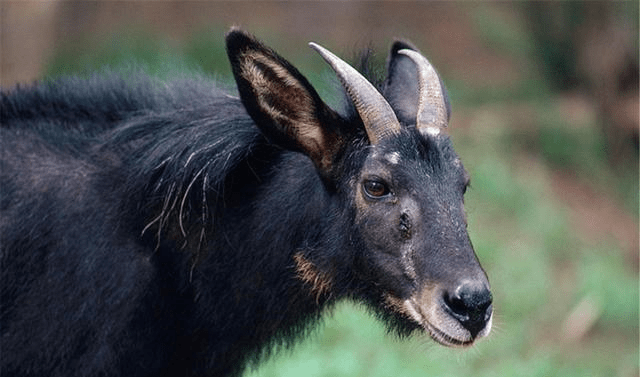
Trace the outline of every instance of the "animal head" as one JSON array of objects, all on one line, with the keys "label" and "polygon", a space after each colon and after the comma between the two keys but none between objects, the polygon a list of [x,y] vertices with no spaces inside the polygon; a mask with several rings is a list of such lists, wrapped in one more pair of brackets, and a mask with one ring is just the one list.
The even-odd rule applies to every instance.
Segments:
[{"label": "animal head", "polygon": [[[343,116],[324,103],[309,82],[291,64],[244,32],[233,30],[227,36],[227,50],[242,101],[247,111],[267,139],[283,148],[300,152],[310,158],[331,197],[348,207],[348,244],[352,251],[349,267],[352,279],[358,281],[360,295],[387,317],[404,329],[422,328],[441,344],[452,346],[466,346],[489,333],[492,320],[492,299],[487,278],[476,257],[467,233],[463,197],[470,179],[453,147],[446,130],[450,114],[449,102],[444,86],[434,68],[416,48],[405,42],[394,42],[388,61],[388,76],[382,88],[378,89],[355,69],[326,49],[314,43],[310,44],[334,70],[355,110],[354,117]],[[309,255],[298,255],[296,261],[303,274],[320,293],[330,290],[338,267],[331,268]]]}]

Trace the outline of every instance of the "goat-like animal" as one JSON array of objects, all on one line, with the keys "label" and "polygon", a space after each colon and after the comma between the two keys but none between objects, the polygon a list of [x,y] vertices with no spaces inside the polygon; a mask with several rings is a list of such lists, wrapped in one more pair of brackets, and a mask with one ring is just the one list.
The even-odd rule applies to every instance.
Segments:
[{"label": "goat-like animal", "polygon": [[444,86],[430,63],[409,43],[395,42],[388,60],[388,76],[379,88],[339,58],[317,44],[310,44],[333,68],[346,92],[345,108],[337,112],[325,104],[311,85],[290,63],[246,33],[233,29],[227,36],[227,49],[240,98],[229,96],[203,78],[162,82],[134,72],[61,79],[1,93],[0,244],[1,286],[0,329],[0,376],[235,376],[278,345],[285,345],[302,336],[332,302],[345,298],[365,303],[400,335],[423,330],[445,346],[467,346],[490,332],[493,300],[485,273],[480,267],[467,233],[462,197],[470,181],[446,132],[450,111]]}]

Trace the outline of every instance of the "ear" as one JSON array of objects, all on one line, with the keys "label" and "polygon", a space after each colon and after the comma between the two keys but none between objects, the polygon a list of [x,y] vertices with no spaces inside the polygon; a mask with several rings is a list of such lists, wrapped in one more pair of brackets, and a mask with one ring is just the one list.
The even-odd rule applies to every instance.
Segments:
[{"label": "ear", "polygon": [[[419,86],[420,79],[417,65],[412,59],[404,55],[397,52],[404,49],[420,52],[415,46],[406,41],[396,41],[392,46],[387,64],[388,74],[384,90],[384,95],[396,113],[399,120],[405,124],[416,124],[416,118],[420,104],[421,89]],[[444,85],[440,79],[440,85],[443,91],[443,95],[446,107],[447,119],[449,119],[451,111],[449,99]]]},{"label": "ear", "polygon": [[239,30],[233,29],[226,36],[227,51],[241,99],[247,111],[267,139],[287,149],[296,150],[304,153],[312,159],[318,169],[325,178],[330,176],[337,156],[346,142],[341,127],[344,122],[341,117],[325,104],[311,85],[291,64],[251,36]]}]

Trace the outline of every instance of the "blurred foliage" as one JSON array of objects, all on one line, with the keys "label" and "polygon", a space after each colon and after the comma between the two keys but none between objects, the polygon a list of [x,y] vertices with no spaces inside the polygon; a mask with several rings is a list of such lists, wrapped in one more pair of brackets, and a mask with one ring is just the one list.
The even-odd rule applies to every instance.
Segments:
[{"label": "blurred foliage", "polygon": [[184,55],[164,42],[154,38],[147,33],[131,31],[123,34],[113,35],[101,41],[96,45],[94,41],[86,40],[81,40],[61,46],[48,64],[45,76],[52,78],[69,74],[84,75],[103,70],[143,69],[149,73],[161,77],[166,76],[177,70],[183,70],[194,67],[187,67]]},{"label": "blurred foliage", "polygon": [[[590,241],[573,224],[569,215],[571,208],[558,197],[556,173],[584,183],[600,195],[617,200],[638,224],[638,182],[637,159],[621,168],[612,169],[602,117],[592,116],[577,125],[568,120],[558,100],[559,91],[586,82],[580,71],[574,38],[586,14],[580,3],[543,3],[523,3],[534,27],[527,26],[478,6],[473,21],[482,41],[495,50],[521,61],[527,74],[519,82],[504,86],[475,88],[451,78],[445,78],[454,104],[454,116],[465,116],[464,127],[450,129],[455,146],[473,179],[466,199],[471,239],[492,283],[495,300],[495,329],[490,338],[465,351],[440,348],[422,334],[406,340],[398,340],[360,306],[349,302],[339,304],[325,319],[313,336],[265,361],[246,376],[421,376],[426,373],[431,376],[638,376],[638,312],[639,298],[637,257],[613,237]],[[229,82],[229,69],[220,32],[206,30],[177,46],[141,33],[115,37],[99,45],[63,47],[49,65],[49,77],[76,72],[86,73],[105,66],[129,66],[132,62],[163,78],[175,69],[221,74],[220,79]],[[287,56],[325,96],[336,97],[331,76],[321,61],[304,49],[304,54]],[[593,323],[585,329],[572,329],[571,312],[593,317]],[[544,23],[550,9],[558,19],[551,27]],[[637,11],[637,2],[626,2],[621,6]],[[593,311],[583,311],[583,302],[591,303]],[[637,50],[637,19],[635,25]],[[517,114],[524,107],[524,115]]]},{"label": "blurred foliage", "polygon": [[[535,46],[531,57],[537,57],[544,72],[555,89],[568,90],[585,84],[589,79],[583,67],[585,39],[594,38],[589,33],[595,30],[600,33],[611,32],[610,28],[620,27],[631,30],[638,30],[638,1],[621,1],[614,4],[601,1],[593,1],[588,3],[578,2],[528,2],[523,5],[528,16],[532,39]],[[629,44],[629,48],[636,51],[628,57],[638,63],[638,34],[634,32],[629,40],[617,40],[618,43]],[[609,69],[614,70],[627,67],[611,65]]]}]

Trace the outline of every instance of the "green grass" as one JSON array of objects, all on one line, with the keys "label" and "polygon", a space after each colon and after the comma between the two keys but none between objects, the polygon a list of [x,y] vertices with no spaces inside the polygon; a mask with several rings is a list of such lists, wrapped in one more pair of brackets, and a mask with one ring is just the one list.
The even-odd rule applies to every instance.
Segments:
[{"label": "green grass", "polygon": [[[624,193],[626,207],[637,219],[638,199],[637,172],[630,178],[612,173],[608,168],[597,123],[576,129],[567,127],[550,97],[554,95],[547,83],[536,78],[508,88],[495,88],[493,92],[469,88],[454,81],[450,91],[455,101],[455,111],[474,111],[475,107],[495,102],[527,102],[533,110],[535,130],[527,133],[515,132],[516,126],[498,116],[479,116],[464,130],[451,130],[456,147],[472,177],[472,186],[466,197],[470,233],[478,255],[490,278],[495,300],[495,327],[491,336],[468,350],[447,349],[439,346],[422,334],[401,341],[391,334],[361,306],[347,302],[338,305],[311,336],[290,350],[283,350],[246,373],[246,377],[271,376],[502,376],[638,376],[638,267],[631,265],[620,245],[612,238],[589,242],[570,225],[567,207],[553,194],[553,172],[568,172],[605,191],[615,200],[618,186]],[[172,69],[230,73],[220,39],[200,34],[179,48],[143,36],[106,40],[98,51],[64,50],[52,60],[48,75],[55,76],[72,72],[86,72],[106,65],[129,65],[133,59],[160,76],[170,75]],[[595,321],[584,335],[573,341],[563,336],[563,327],[570,315],[585,300],[595,306]],[[503,33],[490,35],[507,51],[515,50],[512,39],[500,39]],[[324,81],[325,68],[311,69],[310,80],[315,83]],[[307,67],[325,67],[305,62],[301,71],[309,73]],[[493,33],[481,17],[480,26]],[[330,87],[322,87],[321,94],[331,93]]]}]

